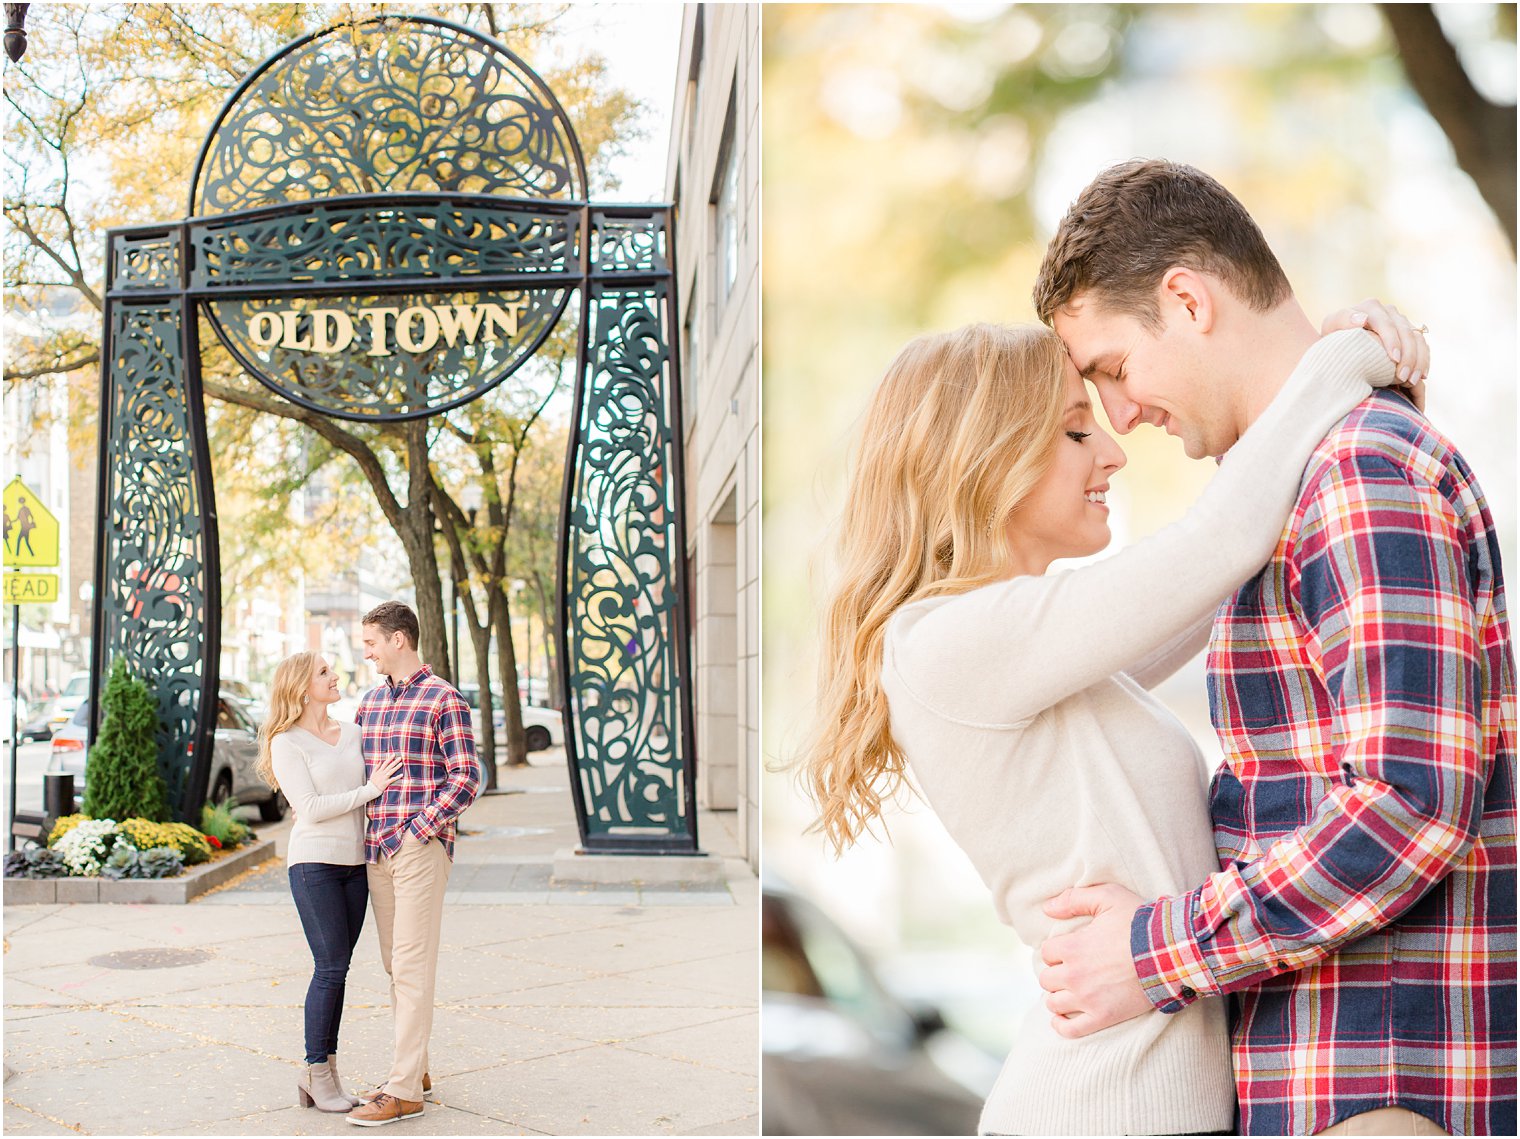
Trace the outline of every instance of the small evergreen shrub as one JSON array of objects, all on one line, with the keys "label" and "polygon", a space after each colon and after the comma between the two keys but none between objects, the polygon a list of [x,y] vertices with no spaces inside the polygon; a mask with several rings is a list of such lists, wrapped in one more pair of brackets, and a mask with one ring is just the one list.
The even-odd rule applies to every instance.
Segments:
[{"label": "small evergreen shrub", "polygon": [[132,676],[123,657],[116,657],[101,702],[102,728],[87,760],[83,813],[97,819],[143,818],[158,821],[169,818],[164,782],[158,770],[158,747],[156,736],[159,724],[156,703],[144,680]]}]

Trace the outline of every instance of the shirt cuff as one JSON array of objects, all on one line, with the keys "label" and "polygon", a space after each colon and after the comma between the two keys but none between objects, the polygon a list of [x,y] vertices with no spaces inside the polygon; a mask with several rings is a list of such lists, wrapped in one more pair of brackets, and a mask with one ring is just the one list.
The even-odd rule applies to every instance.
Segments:
[{"label": "shirt cuff", "polygon": [[1131,930],[1131,949],[1138,980],[1151,1004],[1162,1013],[1175,1013],[1201,996],[1218,994],[1220,989],[1205,961],[1194,934],[1190,915],[1194,904],[1192,894],[1174,898],[1162,898],[1139,907],[1133,916]]}]

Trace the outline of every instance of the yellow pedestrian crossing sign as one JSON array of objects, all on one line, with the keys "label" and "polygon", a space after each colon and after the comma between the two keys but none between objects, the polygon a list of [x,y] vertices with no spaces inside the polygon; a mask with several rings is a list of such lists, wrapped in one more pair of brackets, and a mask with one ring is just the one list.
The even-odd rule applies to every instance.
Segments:
[{"label": "yellow pedestrian crossing sign", "polygon": [[40,497],[16,477],[3,490],[4,530],[4,566],[9,568],[54,567],[60,563],[60,528],[58,520],[45,507]]}]

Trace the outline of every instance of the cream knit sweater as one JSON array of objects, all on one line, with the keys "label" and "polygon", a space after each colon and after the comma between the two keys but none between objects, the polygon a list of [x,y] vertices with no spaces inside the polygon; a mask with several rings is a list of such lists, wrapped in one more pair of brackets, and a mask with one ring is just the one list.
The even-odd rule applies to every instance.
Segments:
[{"label": "cream knit sweater", "polygon": [[356,724],[340,722],[339,744],[332,746],[304,729],[296,726],[273,737],[270,742],[272,764],[276,780],[291,806],[295,821],[288,839],[286,861],[290,866],[304,861],[353,866],[365,862],[364,846],[366,815],[363,806],[381,794],[365,779],[360,730]]},{"label": "cream knit sweater", "polygon": [[[1113,557],[1067,572],[1015,578],[963,594],[914,602],[893,615],[884,640],[883,675],[892,731],[927,799],[990,888],[998,914],[1031,947],[1079,922],[1051,922],[1041,905],[1068,886],[1114,882],[1148,899],[1181,893],[1218,869],[1207,804],[1205,763],[1187,731],[1148,691],[1203,647],[1217,604],[1265,564],[1281,534],[1312,449],[1369,391],[1369,383],[1390,383],[1393,367],[1375,338],[1359,330],[1325,336],[1310,349],[1271,405],[1230,451],[1202,496],[1180,521]],[[1199,1001],[1171,1016],[1152,1012],[1091,1036],[1069,1041],[1054,1034],[1043,1002],[1029,1009],[982,1115],[981,1131],[1020,1134],[1167,1134],[1229,1129],[1233,1121],[1235,1095],[1223,1001]]]}]

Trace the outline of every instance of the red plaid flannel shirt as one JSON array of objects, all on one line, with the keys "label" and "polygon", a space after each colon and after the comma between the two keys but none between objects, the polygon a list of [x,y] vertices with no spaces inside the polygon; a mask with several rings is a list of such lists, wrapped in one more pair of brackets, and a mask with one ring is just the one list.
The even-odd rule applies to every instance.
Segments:
[{"label": "red plaid flannel shirt", "polygon": [[1221,871],[1190,893],[1140,907],[1131,929],[1137,972],[1154,1005],[1171,1012],[1202,995],[1237,994],[1234,1058],[1244,1134],[1312,1134],[1358,1113],[1396,1104],[1429,1117],[1451,1134],[1515,1134],[1515,668],[1506,621],[1498,538],[1480,489],[1462,457],[1399,396],[1376,392],[1326,437],[1307,468],[1299,500],[1272,561],[1220,609],[1209,661],[1213,718],[1227,756],[1210,793]]},{"label": "red plaid flannel shirt", "polygon": [[398,684],[384,683],[363,697],[355,719],[361,729],[366,777],[381,756],[398,753],[407,757],[402,773],[381,796],[369,802],[366,833],[366,862],[377,862],[382,854],[395,855],[408,828],[421,842],[437,837],[453,858],[456,816],[473,802],[482,784],[482,771],[476,756],[470,709],[456,689],[425,666]]}]

